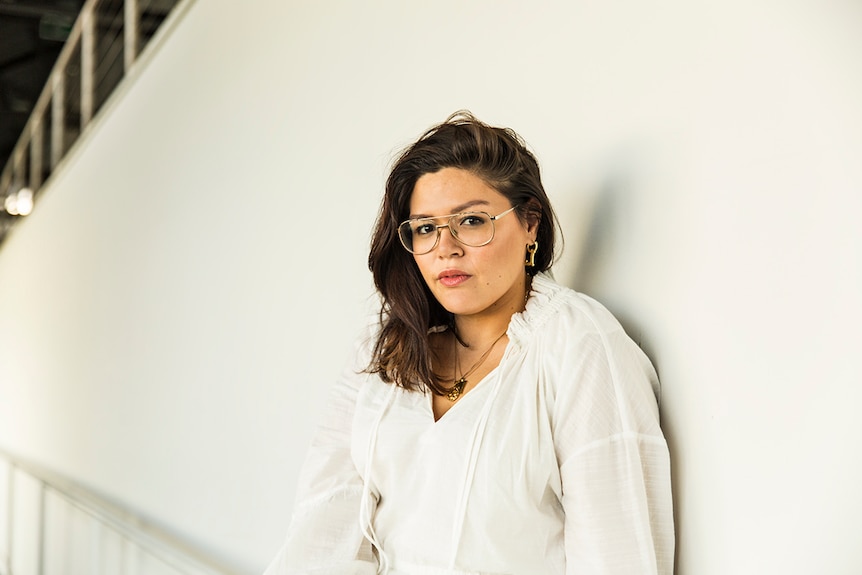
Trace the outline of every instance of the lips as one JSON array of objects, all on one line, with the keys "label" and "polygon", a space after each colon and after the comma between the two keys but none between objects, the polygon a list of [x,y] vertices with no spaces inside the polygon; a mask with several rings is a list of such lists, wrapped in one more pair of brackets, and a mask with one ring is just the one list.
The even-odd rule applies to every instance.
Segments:
[{"label": "lips", "polygon": [[444,287],[455,287],[462,284],[472,277],[465,272],[458,270],[445,270],[438,275],[438,280]]}]

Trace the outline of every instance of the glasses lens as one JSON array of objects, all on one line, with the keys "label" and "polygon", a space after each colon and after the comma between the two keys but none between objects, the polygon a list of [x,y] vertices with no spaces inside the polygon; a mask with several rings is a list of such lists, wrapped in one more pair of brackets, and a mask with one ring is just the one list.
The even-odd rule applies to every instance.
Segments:
[{"label": "glasses lens", "polygon": [[405,221],[399,227],[399,237],[404,247],[409,251],[415,254],[422,254],[432,250],[436,242],[437,236],[437,227],[433,219],[428,218]]},{"label": "glasses lens", "polygon": [[460,241],[466,245],[476,247],[483,246],[489,243],[493,239],[494,233],[493,221],[489,214],[482,212],[471,212],[454,215],[451,219],[449,225],[453,232]]}]

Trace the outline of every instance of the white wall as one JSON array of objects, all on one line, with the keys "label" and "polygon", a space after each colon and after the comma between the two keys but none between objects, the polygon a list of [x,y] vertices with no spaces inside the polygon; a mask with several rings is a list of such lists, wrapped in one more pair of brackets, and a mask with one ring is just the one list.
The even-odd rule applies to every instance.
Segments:
[{"label": "white wall", "polygon": [[858,573],[862,567],[858,538],[862,500],[862,426],[855,415],[862,396],[862,226],[862,66],[862,6],[849,0],[733,1],[697,7],[690,2],[442,1],[433,3],[257,0],[208,0],[184,4],[181,18],[52,180],[33,212],[0,248],[0,444],[113,496],[252,573],[263,568],[286,531],[298,465],[325,394],[369,305],[370,279],[363,262],[388,163],[395,150],[459,107],[520,131],[538,154],[568,242],[556,277],[597,297],[615,311],[654,359],[664,382],[663,416],[674,459],[679,575]]}]

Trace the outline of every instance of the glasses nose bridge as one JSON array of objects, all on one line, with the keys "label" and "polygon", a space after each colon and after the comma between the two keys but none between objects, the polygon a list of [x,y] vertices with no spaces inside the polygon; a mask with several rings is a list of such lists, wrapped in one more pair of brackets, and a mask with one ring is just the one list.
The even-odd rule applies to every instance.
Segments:
[{"label": "glasses nose bridge", "polygon": [[442,224],[435,224],[437,235],[435,245],[436,248],[441,242],[442,228],[447,228],[451,236],[456,243],[460,244],[462,243],[454,226],[453,223],[455,220],[456,215],[448,217],[446,223]]}]

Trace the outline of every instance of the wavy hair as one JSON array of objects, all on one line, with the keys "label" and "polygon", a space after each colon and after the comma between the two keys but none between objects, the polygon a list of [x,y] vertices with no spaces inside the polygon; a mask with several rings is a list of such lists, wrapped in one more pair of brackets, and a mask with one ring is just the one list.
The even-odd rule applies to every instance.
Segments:
[{"label": "wavy hair", "polygon": [[454,325],[454,317],[440,305],[424,281],[412,256],[399,242],[398,225],[409,217],[409,205],[416,182],[422,176],[447,168],[463,169],[478,177],[509,200],[521,222],[538,222],[537,238],[540,248],[536,254],[534,267],[525,268],[530,275],[550,269],[554,260],[556,228],[554,213],[541,181],[539,164],[521,137],[509,128],[492,127],[480,121],[467,111],[458,111],[441,123],[432,127],[398,156],[388,176],[384,195],[371,242],[368,265],[382,299],[379,330],[368,372],[379,374],[383,381],[413,390],[429,388],[436,394],[446,393],[432,371],[428,332],[433,327]]}]

